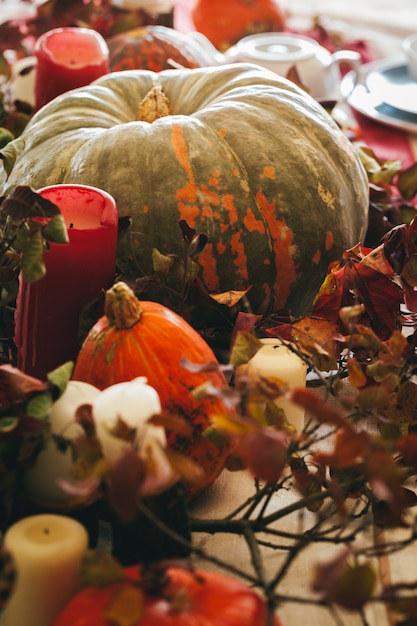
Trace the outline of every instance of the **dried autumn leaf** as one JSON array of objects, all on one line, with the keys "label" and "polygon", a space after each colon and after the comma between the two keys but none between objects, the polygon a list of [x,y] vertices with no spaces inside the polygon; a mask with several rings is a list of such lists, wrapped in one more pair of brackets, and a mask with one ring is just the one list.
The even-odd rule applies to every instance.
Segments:
[{"label": "dried autumn leaf", "polygon": [[317,562],[314,567],[313,576],[311,586],[313,591],[320,593],[327,592],[331,587],[335,579],[339,578],[347,563],[347,560],[351,553],[351,549],[349,547],[345,547],[339,550],[328,559]]},{"label": "dried autumn leaf", "polygon": [[82,557],[80,568],[80,578],[83,585],[99,588],[125,579],[126,575],[123,568],[113,556],[109,552],[100,550],[94,550],[88,549]]},{"label": "dried autumn leaf", "polygon": [[363,370],[363,366],[357,360],[353,358],[349,358],[346,363],[348,372],[349,382],[353,388],[359,388],[365,386],[367,381],[367,377]]},{"label": "dried autumn leaf", "polygon": [[387,407],[389,403],[389,395],[386,389],[381,386],[374,386],[362,390],[357,394],[355,402],[359,407],[365,410],[381,410],[381,411]]},{"label": "dried autumn leaf", "polygon": [[404,265],[401,273],[401,277],[405,280],[410,287],[417,287],[417,259],[414,255],[406,261]]},{"label": "dried autumn leaf", "polygon": [[371,597],[376,585],[376,575],[374,570],[370,564],[365,563],[363,564],[354,564],[353,566],[347,565],[338,577],[333,580],[333,584],[327,592],[325,597],[328,602],[334,603],[348,610],[361,610]]},{"label": "dried autumn leaf", "polygon": [[413,164],[404,170],[400,172],[397,181],[397,186],[402,196],[407,200],[411,200],[417,193],[417,163],[413,163]]},{"label": "dried autumn leaf", "polygon": [[190,458],[183,455],[168,447],[165,452],[168,460],[175,474],[181,478],[186,483],[196,486],[204,484],[205,478],[205,474],[204,469]]},{"label": "dried autumn leaf", "polygon": [[154,272],[163,275],[168,275],[171,268],[173,266],[174,260],[171,256],[162,254],[155,248],[153,248],[152,253],[152,264]]},{"label": "dried autumn leaf", "polygon": [[264,344],[252,334],[247,332],[239,331],[236,335],[229,361],[232,366],[238,366],[247,363],[258,351]]},{"label": "dried autumn leaf", "polygon": [[334,322],[326,319],[321,319],[317,317],[307,316],[295,322],[292,326],[292,337],[296,344],[298,349],[308,354],[312,357],[314,363],[320,371],[329,371],[337,368],[337,358],[344,343],[344,339]]},{"label": "dried autumn leaf", "polygon": [[326,423],[341,427],[348,429],[352,429],[352,427],[346,419],[341,411],[331,406],[312,389],[299,387],[292,390],[290,394],[290,399],[296,404],[305,408],[305,410],[313,414],[316,420],[322,423]]},{"label": "dried autumn leaf", "polygon": [[334,438],[333,451],[329,452],[319,451],[313,454],[313,459],[316,463],[329,466],[336,469],[343,469],[362,464],[368,455],[372,441],[368,433],[364,431],[358,432],[352,429],[343,428],[337,431]]},{"label": "dried autumn leaf", "polygon": [[248,293],[249,289],[244,290],[230,290],[222,293],[216,294],[211,294],[212,299],[218,303],[226,306],[232,308],[238,304],[247,293]]},{"label": "dried autumn leaf", "polygon": [[132,450],[120,457],[112,466],[105,478],[107,499],[110,507],[116,514],[119,520],[123,523],[128,523],[134,520],[138,511],[138,497],[139,489],[146,476],[146,463]]},{"label": "dried autumn leaf", "polygon": [[[0,367],[0,388],[7,387],[10,391],[10,393],[14,400],[23,400],[27,394],[31,394],[35,392],[42,392],[47,391],[49,387],[48,383],[39,380],[22,372],[22,371],[8,364],[2,364]],[[0,396],[0,407],[3,404]]]},{"label": "dried autumn leaf", "polygon": [[405,435],[401,436],[396,442],[396,448],[403,458],[404,464],[412,468],[417,472],[417,435],[412,433]]},{"label": "dried autumn leaf", "polygon": [[248,469],[257,479],[269,482],[275,482],[279,480],[288,461],[288,455],[289,437],[283,432],[268,428],[257,429],[246,435],[241,437],[237,446],[236,452],[243,460]]},{"label": "dried autumn leaf", "polygon": [[117,588],[111,597],[104,611],[104,617],[108,622],[114,626],[135,626],[140,623],[144,611],[145,603],[145,593],[137,586],[131,584],[127,584]]}]

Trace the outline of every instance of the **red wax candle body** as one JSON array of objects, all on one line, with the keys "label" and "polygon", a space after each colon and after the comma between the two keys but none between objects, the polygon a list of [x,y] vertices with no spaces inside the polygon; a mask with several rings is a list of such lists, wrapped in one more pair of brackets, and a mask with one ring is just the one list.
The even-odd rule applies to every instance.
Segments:
[{"label": "red wax candle body", "polygon": [[59,207],[68,229],[69,244],[53,244],[44,254],[46,273],[42,279],[30,285],[21,279],[16,306],[15,327],[15,341],[18,352],[18,367],[28,374],[44,380],[46,374],[65,362],[76,358],[79,346],[78,342],[79,322],[83,307],[95,299],[114,282],[116,260],[118,215],[115,200],[107,193],[94,187],[68,184],[44,188],[38,192]]},{"label": "red wax candle body", "polygon": [[37,61],[35,84],[35,109],[37,110],[58,95],[72,89],[87,85],[97,78],[109,72],[109,50],[104,38],[94,29],[74,27],[52,29],[40,36],[35,45],[34,51]]}]

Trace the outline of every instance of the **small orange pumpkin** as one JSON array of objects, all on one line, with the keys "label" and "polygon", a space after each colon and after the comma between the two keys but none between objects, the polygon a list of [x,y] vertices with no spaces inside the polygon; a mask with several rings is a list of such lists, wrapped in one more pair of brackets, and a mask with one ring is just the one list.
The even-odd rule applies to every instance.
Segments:
[{"label": "small orange pumpkin", "polygon": [[[100,588],[88,586],[79,591],[54,621],[53,626],[108,626],[116,622],[112,619],[119,611],[123,616],[123,606],[130,600],[131,611],[129,624],[133,626],[196,626],[204,624],[206,626],[260,626],[267,623],[267,613],[265,600],[252,589],[242,582],[229,576],[213,572],[198,570],[193,572],[178,568],[169,568],[165,573],[166,583],[159,592],[143,592],[137,587],[138,567],[125,568],[126,579]],[[272,626],[281,626],[278,617],[274,616]]]},{"label": "small orange pumpkin", "polygon": [[245,36],[262,32],[284,31],[285,23],[285,15],[275,0],[226,0],[197,0],[192,11],[192,16],[196,30],[205,35],[217,49],[224,51]]},{"label": "small orange pumpkin", "polygon": [[163,412],[183,417],[192,428],[189,436],[172,432],[168,432],[168,445],[195,461],[204,471],[205,478],[197,487],[191,486],[189,496],[195,496],[210,485],[222,471],[225,459],[229,452],[228,442],[215,442],[204,436],[204,431],[210,426],[212,415],[225,413],[227,409],[221,400],[213,398],[195,399],[191,393],[195,388],[205,383],[210,383],[220,389],[228,386],[222,371],[192,372],[181,366],[181,357],[195,364],[217,363],[216,357],[206,342],[183,318],[159,303],[148,301],[139,302],[131,289],[124,282],[118,282],[106,292],[105,313],[90,330],[81,348],[74,367],[73,379],[88,382],[100,389],[141,376],[146,377],[149,383],[159,394]]}]

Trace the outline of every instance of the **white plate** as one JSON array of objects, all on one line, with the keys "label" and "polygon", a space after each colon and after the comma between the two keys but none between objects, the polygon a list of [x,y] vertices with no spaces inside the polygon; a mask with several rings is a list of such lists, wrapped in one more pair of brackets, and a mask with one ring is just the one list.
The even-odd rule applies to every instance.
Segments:
[{"label": "white plate", "polygon": [[374,70],[368,73],[366,80],[366,84],[369,90],[380,97],[382,101],[391,106],[400,110],[415,114],[417,114],[417,81],[411,78],[405,64],[400,64],[378,70]]},{"label": "white plate", "polygon": [[367,83],[367,79],[371,72],[380,72],[400,65],[400,62],[394,63],[383,60],[365,64],[360,67],[357,74],[353,71],[348,73],[343,79],[341,85],[341,90],[342,96],[354,110],[380,123],[412,133],[417,133],[417,114],[401,110],[386,103],[382,98],[380,93],[371,91]]}]

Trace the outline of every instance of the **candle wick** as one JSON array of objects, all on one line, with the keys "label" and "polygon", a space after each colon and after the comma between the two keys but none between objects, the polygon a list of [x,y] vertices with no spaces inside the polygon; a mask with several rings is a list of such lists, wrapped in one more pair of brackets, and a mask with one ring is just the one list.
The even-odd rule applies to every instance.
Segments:
[{"label": "candle wick", "polygon": [[70,223],[69,227],[70,229],[74,227],[74,224],[72,223]]},{"label": "candle wick", "polygon": [[45,535],[49,535],[50,531],[49,532],[49,528],[44,528],[44,531],[43,531]]}]

